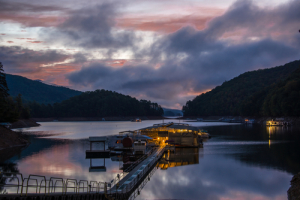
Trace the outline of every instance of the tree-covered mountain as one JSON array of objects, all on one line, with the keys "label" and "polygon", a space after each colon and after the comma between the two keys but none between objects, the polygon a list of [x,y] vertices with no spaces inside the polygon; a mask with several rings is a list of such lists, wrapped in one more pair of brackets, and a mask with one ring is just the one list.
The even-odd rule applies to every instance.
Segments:
[{"label": "tree-covered mountain", "polygon": [[290,75],[286,80],[282,81],[281,81],[272,88],[267,94],[265,99],[264,100],[262,110],[263,115],[276,116],[300,116],[300,67]]},{"label": "tree-covered mountain", "polygon": [[17,94],[21,94],[24,102],[33,101],[35,101],[39,103],[52,104],[56,102],[60,102],[74,96],[76,96],[82,93],[82,92],[70,89],[65,87],[48,85],[39,81],[35,81],[21,76],[6,74],[6,80],[9,90],[9,95],[15,97],[19,95]]},{"label": "tree-covered mountain", "polygon": [[159,116],[163,115],[163,109],[157,103],[153,103],[150,101],[144,100],[140,100],[140,101],[135,98],[115,92],[111,91],[103,90],[95,90],[97,91],[85,92],[77,96],[72,97],[59,103],[49,104],[47,105],[43,104],[39,104],[35,102],[31,102],[28,104],[30,108],[31,113],[31,117],[95,117],[127,116]]},{"label": "tree-covered mountain", "polygon": [[[285,65],[272,68],[247,72],[229,81],[224,82],[223,84],[206,93],[201,94],[192,100],[187,102],[185,106],[183,106],[183,111],[185,116],[208,116],[213,115],[220,116],[233,115],[270,116],[293,115],[291,109],[294,110],[295,106],[300,106],[296,100],[299,95],[300,88],[299,85],[299,73],[300,61],[295,61]],[[288,103],[293,106],[293,108],[289,107]],[[300,114],[297,110],[297,115],[298,117]]]}]

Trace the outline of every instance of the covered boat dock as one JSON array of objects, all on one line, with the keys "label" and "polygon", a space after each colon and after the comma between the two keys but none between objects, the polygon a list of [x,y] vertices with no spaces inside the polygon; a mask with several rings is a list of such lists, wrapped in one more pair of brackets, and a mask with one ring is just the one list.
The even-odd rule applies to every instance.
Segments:
[{"label": "covered boat dock", "polygon": [[154,124],[153,126],[147,127],[139,130],[142,135],[146,135],[152,138],[153,138],[150,142],[154,143],[157,145],[159,145],[163,143],[168,143],[172,145],[176,145],[178,147],[197,147],[201,145],[202,143],[202,136],[207,136],[207,134],[197,127],[191,126],[189,124],[179,123],[174,123],[172,122],[170,123]]}]

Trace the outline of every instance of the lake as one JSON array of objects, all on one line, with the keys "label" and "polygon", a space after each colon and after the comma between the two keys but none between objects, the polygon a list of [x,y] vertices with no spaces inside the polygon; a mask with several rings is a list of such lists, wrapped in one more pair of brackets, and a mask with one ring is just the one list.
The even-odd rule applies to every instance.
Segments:
[{"label": "lake", "polygon": [[[299,152],[300,138],[299,129],[295,127],[268,127],[259,125],[253,126],[215,122],[186,122],[192,125],[202,127],[210,133],[212,138],[204,142],[203,148],[196,149],[176,149],[175,153],[165,155],[150,180],[145,186],[136,199],[214,199],[218,200],[237,199],[257,199],[261,200],[282,199],[287,199],[287,192],[291,178],[296,173],[300,171],[300,159]],[[20,129],[28,134],[31,141],[30,145],[17,155],[5,161],[6,165],[20,172],[26,177],[30,174],[44,175],[48,177],[74,178],[80,180],[111,181],[119,172],[120,162],[109,159],[105,159],[106,172],[89,172],[90,160],[85,158],[85,150],[89,149],[88,136],[97,136],[112,135],[125,130],[133,130],[149,126],[155,123],[161,123],[162,119],[137,123],[131,122],[42,122],[40,127]],[[103,159],[93,160],[93,165],[103,165]],[[164,122],[174,121],[178,123],[178,120],[165,120]]]}]

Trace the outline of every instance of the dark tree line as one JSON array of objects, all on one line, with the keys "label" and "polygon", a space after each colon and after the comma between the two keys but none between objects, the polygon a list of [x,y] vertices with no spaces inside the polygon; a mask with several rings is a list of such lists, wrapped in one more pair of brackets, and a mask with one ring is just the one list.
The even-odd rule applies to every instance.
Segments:
[{"label": "dark tree line", "polygon": [[267,93],[262,106],[262,111],[263,115],[276,116],[300,116],[300,66],[295,72],[291,74],[292,75],[285,80],[280,82],[270,89],[271,90]]},{"label": "dark tree line", "polygon": [[300,116],[300,110],[299,97],[300,87],[299,76],[300,61],[295,61],[285,65],[268,69],[247,72],[229,81],[225,82],[220,86],[218,86],[209,92],[200,95],[191,101],[188,101],[183,107],[184,116],[229,116],[227,115],[235,116],[239,115],[246,116]]},{"label": "dark tree line", "polygon": [[122,116],[161,116],[163,113],[163,109],[156,103],[152,103],[151,101],[143,100],[138,101],[136,98],[131,97],[127,95],[123,95],[116,92],[104,90],[97,90],[83,93],[82,94],[68,99],[59,103],[49,104],[40,104],[36,102],[32,102],[28,103],[31,113],[31,117],[41,118],[50,117],[99,117]]},{"label": "dark tree line", "polygon": [[15,97],[9,96],[8,90],[9,91],[6,80],[6,76],[3,69],[3,66],[0,62],[0,122],[14,122],[21,118],[26,119],[30,117],[42,118],[49,117],[99,117],[122,116],[159,116],[163,115],[163,110],[159,104],[144,100],[139,101],[135,98],[115,92],[104,90],[99,90],[82,93],[80,95],[72,97],[59,103],[49,104],[41,104],[34,101],[23,103],[21,94],[19,94]]},{"label": "dark tree line", "polygon": [[8,91],[9,91],[6,80],[6,76],[4,72],[2,63],[0,61],[0,122],[14,122],[16,121],[20,118],[28,118],[30,117],[29,112],[29,108],[23,105],[22,100],[21,94],[20,94],[14,98],[10,96],[9,97]]}]

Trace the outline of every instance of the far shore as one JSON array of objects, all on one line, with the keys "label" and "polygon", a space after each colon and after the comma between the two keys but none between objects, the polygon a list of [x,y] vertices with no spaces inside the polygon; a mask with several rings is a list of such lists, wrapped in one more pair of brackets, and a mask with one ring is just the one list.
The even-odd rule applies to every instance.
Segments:
[{"label": "far shore", "polygon": [[96,117],[74,117],[56,118],[31,118],[31,120],[38,122],[45,122],[62,121],[130,121],[138,118],[142,120],[156,120],[169,119],[162,116],[145,116],[141,117],[137,116],[131,116],[127,117],[102,117],[104,118]]},{"label": "far shore", "polygon": [[[202,122],[220,122],[219,119],[223,117],[228,118],[251,119],[255,119],[255,124],[262,124],[267,120],[276,119],[276,117],[262,117],[228,116],[208,116],[201,117],[187,116],[183,117],[181,116],[177,117],[173,116],[141,116],[143,117],[137,116],[129,116],[127,117],[102,117],[104,118],[96,117],[79,117],[57,118],[40,118],[22,119],[12,124],[13,125],[9,128],[15,129],[13,128],[23,128],[39,126],[38,122],[45,122],[68,121],[73,121],[71,122],[78,121],[130,121],[138,118],[142,120],[142,121],[151,120],[164,120],[164,119],[168,120],[174,119],[178,120],[182,120],[184,122],[196,122],[200,120],[196,120],[200,118]],[[288,121],[293,125],[300,125],[300,117],[282,117],[287,121]]]}]

